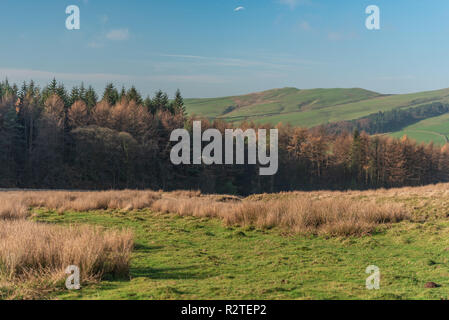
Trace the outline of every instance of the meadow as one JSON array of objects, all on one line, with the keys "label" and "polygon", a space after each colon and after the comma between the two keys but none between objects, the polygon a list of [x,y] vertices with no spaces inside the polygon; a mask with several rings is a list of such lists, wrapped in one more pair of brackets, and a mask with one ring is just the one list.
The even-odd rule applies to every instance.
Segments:
[{"label": "meadow", "polygon": [[[5,299],[445,299],[449,298],[449,220],[449,183],[423,187],[368,191],[328,192],[297,192],[255,195],[245,198],[222,195],[204,195],[196,191],[158,192],[146,191],[71,192],[65,191],[6,191],[0,193],[0,298]],[[80,264],[82,271],[82,290],[76,291],[65,290],[63,270],[66,264]],[[381,290],[365,289],[365,268],[374,264],[381,269]],[[438,288],[425,288],[427,282],[435,282]]]},{"label": "meadow", "polygon": [[[294,88],[284,88],[271,90],[239,96],[209,99],[186,99],[187,112],[192,115],[197,115],[211,119],[221,119],[229,122],[240,123],[245,120],[261,124],[268,124],[289,123],[294,126],[309,127],[340,121],[358,119],[377,112],[417,107],[436,102],[449,103],[449,90],[447,89],[407,94],[385,95],[359,88],[345,89],[317,89],[301,90]],[[406,135],[420,143],[426,143],[433,142],[439,145],[443,145],[447,142],[448,128],[447,124],[448,114],[442,116],[426,119],[396,132],[391,132],[391,136],[400,138]]]},{"label": "meadow", "polygon": [[238,96],[207,99],[185,99],[186,106],[188,113],[214,119],[216,118],[232,122],[238,122],[249,120],[259,123],[269,123],[275,125],[280,122],[289,123],[294,126],[311,127],[331,122],[355,119],[374,113],[400,108],[413,107],[434,102],[449,102],[449,89],[431,91],[407,94],[385,95],[359,88],[343,89],[316,89],[302,90],[294,88],[284,88]]},{"label": "meadow", "polygon": [[401,137],[405,135],[417,141],[428,143],[432,142],[437,145],[441,146],[445,144],[449,141],[449,114],[443,114],[443,115],[423,120],[415,124],[406,127],[401,131],[390,134],[394,137]]}]

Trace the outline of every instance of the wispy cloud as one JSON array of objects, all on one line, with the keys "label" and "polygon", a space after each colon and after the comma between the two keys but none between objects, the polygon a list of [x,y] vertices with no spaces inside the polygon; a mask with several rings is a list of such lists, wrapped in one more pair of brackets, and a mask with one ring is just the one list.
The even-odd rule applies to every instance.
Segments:
[{"label": "wispy cloud", "polygon": [[69,73],[45,71],[42,70],[26,69],[0,68],[0,73],[9,79],[16,81],[32,80],[40,80],[49,81],[54,78],[58,80],[65,81],[94,82],[100,81],[105,83],[111,81],[130,83],[134,81],[141,81],[180,82],[219,83],[227,82],[223,78],[205,74],[169,74],[149,76],[133,75],[106,73]]},{"label": "wispy cloud", "polygon": [[[294,66],[304,65],[319,64],[321,63],[317,62],[308,60],[296,59],[298,58],[293,59],[289,58],[285,59],[273,57],[267,57],[267,59],[254,60],[235,58],[210,57],[194,55],[170,54],[162,54],[159,56],[165,57],[186,60],[190,60],[195,61],[199,64],[206,66],[206,65],[213,66],[236,67],[262,67],[279,69],[280,68],[290,68]],[[185,61],[182,63],[185,64]]]},{"label": "wispy cloud", "polygon": [[129,39],[129,30],[127,29],[116,29],[112,30],[106,34],[106,38],[110,40],[117,41],[123,41]]},{"label": "wispy cloud", "polygon": [[289,6],[292,10],[293,9],[299,5],[308,4],[311,2],[308,0],[278,0],[279,3],[285,5]]},{"label": "wispy cloud", "polygon": [[239,67],[251,67],[256,66],[275,67],[279,67],[282,65],[268,62],[259,61],[234,58],[211,57],[191,55],[171,54],[161,54],[162,57],[174,58],[186,60],[199,61],[204,66],[208,65],[211,66]]},{"label": "wispy cloud", "polygon": [[235,7],[234,12],[237,12],[245,10],[245,7],[241,6],[240,6],[236,8]]}]

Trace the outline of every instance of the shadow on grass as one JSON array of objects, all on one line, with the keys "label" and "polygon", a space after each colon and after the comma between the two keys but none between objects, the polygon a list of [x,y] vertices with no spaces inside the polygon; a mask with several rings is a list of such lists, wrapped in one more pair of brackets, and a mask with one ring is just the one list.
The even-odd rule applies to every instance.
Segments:
[{"label": "shadow on grass", "polygon": [[134,278],[141,277],[145,277],[150,279],[161,280],[174,280],[178,279],[182,280],[193,279],[206,279],[215,276],[200,269],[196,266],[188,266],[184,267],[179,267],[157,268],[144,267],[140,268],[131,268],[131,277]]},{"label": "shadow on grass", "polygon": [[163,249],[163,246],[150,246],[145,244],[139,243],[135,243],[134,250],[134,252],[143,253],[147,253]]}]

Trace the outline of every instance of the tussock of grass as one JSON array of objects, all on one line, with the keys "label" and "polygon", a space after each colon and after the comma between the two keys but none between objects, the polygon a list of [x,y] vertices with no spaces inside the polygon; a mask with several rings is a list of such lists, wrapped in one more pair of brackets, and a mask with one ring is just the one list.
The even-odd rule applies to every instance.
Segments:
[{"label": "tussock of grass", "polygon": [[399,222],[409,217],[406,209],[400,204],[391,203],[379,204],[373,201],[356,201],[349,199],[335,199],[315,200],[308,198],[295,198],[287,200],[252,201],[244,201],[237,203],[223,203],[201,198],[189,199],[190,200],[164,198],[153,203],[152,210],[176,214],[200,217],[217,217],[223,219],[227,225],[255,226],[261,228],[281,227],[293,232],[304,234],[320,234],[334,236],[343,236],[362,235],[372,232],[378,225]]},{"label": "tussock of grass", "polygon": [[22,201],[31,207],[43,207],[61,212],[71,210],[80,212],[94,210],[114,210],[118,209],[127,210],[134,210],[146,208],[155,200],[159,198],[161,193],[149,191],[136,191],[126,190],[124,191],[83,192],[54,191],[32,192],[23,192],[23,196]]},{"label": "tussock of grass", "polygon": [[176,191],[167,193],[150,191],[135,191],[131,190],[98,192],[38,191],[24,191],[0,193],[0,202],[5,203],[7,215],[11,217],[15,215],[19,218],[25,216],[28,207],[43,207],[60,212],[69,211],[81,212],[95,210],[123,210],[128,211],[148,208],[158,212],[173,213],[183,216],[191,216],[213,218],[220,218],[228,225],[254,226],[261,228],[281,227],[291,232],[303,234],[320,234],[334,236],[344,236],[361,235],[371,233],[377,226],[401,221],[409,217],[407,210],[404,206],[393,201],[376,202],[377,197],[385,192],[395,195],[399,192],[395,189],[391,191],[344,192],[322,192],[312,193],[299,192],[252,196],[246,199],[213,195],[202,195],[197,191]]},{"label": "tussock of grass", "polygon": [[[45,208],[61,212],[72,210],[73,211],[82,212],[96,210],[124,210],[126,211],[137,210],[151,207],[152,203],[161,198],[164,194],[164,192],[127,190],[121,191],[107,191],[87,192],[65,191],[22,191],[0,192],[0,219],[18,219],[28,217],[28,208]],[[201,196],[200,191],[175,191],[165,194],[175,198],[192,198]]]},{"label": "tussock of grass", "polygon": [[0,197],[0,220],[5,220],[22,219],[28,217],[28,209],[26,205],[22,203],[18,197],[9,198],[5,197]]},{"label": "tussock of grass", "polygon": [[38,275],[54,278],[65,278],[64,270],[71,265],[75,265],[80,268],[82,280],[97,280],[107,273],[116,276],[124,276],[128,275],[130,255],[133,247],[133,235],[129,230],[117,231],[107,231],[88,226],[77,226],[65,227],[45,224],[24,220],[0,221],[0,274],[6,279],[21,278],[27,278]]},{"label": "tussock of grass", "polygon": [[[38,298],[46,292],[53,289],[68,276],[64,272],[69,265],[79,266],[83,283],[100,280],[105,274],[117,277],[126,277],[129,272],[130,257],[133,247],[133,233],[128,230],[105,230],[89,226],[73,226],[67,227],[45,224],[27,220],[30,211],[29,207],[46,205],[62,208],[73,200],[74,207],[81,208],[82,201],[68,193],[57,194],[49,192],[42,193],[36,192],[8,192],[0,194],[0,299],[4,296],[15,298],[33,299]],[[127,202],[127,206],[143,206],[142,201],[147,205],[147,197],[136,201]],[[106,198],[100,196],[99,201],[86,202],[84,208],[91,206],[99,206]],[[109,205],[121,206],[123,198],[118,198],[115,203],[109,194]]]}]

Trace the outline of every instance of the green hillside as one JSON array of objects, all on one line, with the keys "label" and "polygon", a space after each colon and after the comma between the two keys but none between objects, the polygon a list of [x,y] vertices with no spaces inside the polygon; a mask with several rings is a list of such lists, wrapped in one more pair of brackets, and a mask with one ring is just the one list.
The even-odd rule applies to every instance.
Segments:
[{"label": "green hillside", "polygon": [[[280,122],[289,123],[296,126],[311,127],[332,122],[356,119],[381,111],[386,111],[398,108],[405,108],[416,107],[435,102],[449,103],[449,89],[431,91],[408,94],[392,95],[384,95],[374,92],[358,88],[346,89],[318,89],[302,90],[294,88],[283,88],[239,96],[205,99],[186,99],[187,113],[197,115],[212,119],[221,119],[226,121],[238,123],[244,121],[252,121],[256,123],[265,123],[276,124]],[[426,142],[433,141],[439,144],[444,144],[446,140],[445,136],[449,134],[449,125],[446,125],[449,115],[445,115],[431,119],[426,119],[392,135],[399,137],[405,134],[420,142]]]},{"label": "green hillside", "polygon": [[281,89],[276,89],[240,96],[209,99],[187,99],[186,102],[188,113],[204,116],[210,118],[218,118],[233,122],[245,120],[256,120],[273,123],[277,122],[270,119],[264,120],[268,117],[275,117],[281,115],[289,115],[293,113],[295,118],[299,117],[299,114],[308,113],[327,108],[337,106],[363,101],[383,96],[374,92],[362,89],[321,89],[301,90],[294,88],[285,88]]},{"label": "green hillside", "polygon": [[391,136],[399,138],[406,135],[410,138],[419,142],[433,142],[439,145],[443,145],[448,142],[449,134],[449,114],[445,114],[440,116],[423,120],[415,124],[409,126],[398,132],[392,133]]}]

